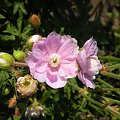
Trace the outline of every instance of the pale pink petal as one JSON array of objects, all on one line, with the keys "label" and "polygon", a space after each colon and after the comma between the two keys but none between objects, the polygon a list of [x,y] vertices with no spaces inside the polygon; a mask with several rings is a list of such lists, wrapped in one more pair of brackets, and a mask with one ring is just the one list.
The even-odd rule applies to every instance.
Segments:
[{"label": "pale pink petal", "polygon": [[33,44],[32,51],[33,52],[36,48],[40,48],[38,49],[42,50],[44,49],[45,50],[46,45],[45,44],[45,40],[43,41],[39,41]]},{"label": "pale pink petal", "polygon": [[[61,87],[64,87],[66,84],[67,82],[67,80],[64,77],[59,77],[59,76],[51,76],[50,74],[46,81],[47,84],[51,87],[54,88],[54,89],[61,88]],[[53,78],[53,79],[50,78]],[[53,80],[54,79],[54,80]]]},{"label": "pale pink petal", "polygon": [[[74,61],[73,61],[69,64],[63,64],[62,63],[61,68],[58,72],[59,75],[61,76],[61,71],[60,71],[61,69],[63,73],[67,73],[66,74],[66,77],[67,79],[70,78],[76,77],[78,69],[78,65],[75,59]],[[63,75],[65,75],[65,74],[62,74]],[[63,72],[63,71],[64,71],[65,72]]]},{"label": "pale pink petal", "polygon": [[89,48],[93,42],[93,37],[92,37],[86,41],[83,46],[87,51]]},{"label": "pale pink petal", "polygon": [[67,75],[67,74],[64,68],[64,67],[61,66],[58,71],[58,75],[60,76],[64,76],[66,79]]},{"label": "pale pink petal", "polygon": [[38,49],[36,49],[32,52],[34,57],[39,60],[41,60],[43,56],[43,55],[40,49],[36,48]]},{"label": "pale pink petal", "polygon": [[29,56],[28,56],[26,60],[25,60],[27,64],[31,69],[34,68],[38,60],[33,56],[31,55]]},{"label": "pale pink petal", "polygon": [[48,72],[47,73],[47,77],[51,83],[57,82],[57,78],[58,80],[57,75],[54,75]]},{"label": "pale pink petal", "polygon": [[43,63],[45,62],[38,61],[36,64],[35,68],[37,72],[42,73],[46,71],[47,69],[48,63]]},{"label": "pale pink petal", "polygon": [[46,49],[47,49],[49,53],[56,53],[59,49],[61,45],[61,36],[58,34],[54,32],[53,32],[49,34],[46,40]]},{"label": "pale pink petal", "polygon": [[92,56],[96,54],[97,54],[98,50],[97,43],[97,41],[93,41],[93,42],[89,48],[90,49],[86,50],[87,54],[86,52],[87,56],[87,57]]},{"label": "pale pink petal", "polygon": [[98,66],[89,68],[88,69],[87,71],[90,76],[94,76],[98,74],[99,73]]},{"label": "pale pink petal", "polygon": [[[75,55],[76,54],[77,56],[77,52],[75,51],[75,47],[76,47],[74,42],[71,40],[66,40],[60,48],[58,52],[56,52],[60,55],[61,55],[62,58],[66,59],[66,57],[73,55],[71,54]],[[75,52],[76,52],[76,53],[75,54]]]},{"label": "pale pink petal", "polygon": [[44,55],[45,57],[48,52],[46,48],[45,41],[39,41],[34,45],[33,46],[32,52],[35,58],[36,56],[36,59],[39,59],[44,57]]},{"label": "pale pink petal", "polygon": [[93,88],[94,90],[95,86],[91,77],[86,74],[81,74],[83,73],[79,72],[78,77],[83,83],[84,84],[88,87],[91,88]]},{"label": "pale pink petal", "polygon": [[84,49],[79,52],[77,60],[79,64],[79,66],[82,71],[82,72],[86,72],[86,68],[87,70],[86,66],[87,62],[86,64],[86,53]]},{"label": "pale pink petal", "polygon": [[97,45],[97,41],[94,41],[93,37],[91,38],[85,42],[84,47],[83,45],[83,49],[87,50],[86,51],[86,55],[87,57],[95,55],[97,55],[98,49]]},{"label": "pale pink petal", "polygon": [[47,78],[46,72],[40,73],[38,72],[34,72],[36,73],[32,76],[40,82],[44,82],[48,79]]}]

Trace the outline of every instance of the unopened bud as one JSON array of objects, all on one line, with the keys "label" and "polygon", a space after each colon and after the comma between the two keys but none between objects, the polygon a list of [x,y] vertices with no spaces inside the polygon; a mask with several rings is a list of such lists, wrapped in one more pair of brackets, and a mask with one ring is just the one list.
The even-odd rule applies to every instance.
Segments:
[{"label": "unopened bud", "polygon": [[45,91],[46,89],[45,85],[41,86],[41,91]]},{"label": "unopened bud", "polygon": [[33,27],[38,28],[40,26],[41,22],[39,17],[37,16],[39,15],[33,14],[30,19],[30,21],[33,26]]},{"label": "unopened bud", "polygon": [[4,95],[8,95],[10,92],[11,91],[7,88],[6,88],[2,90],[2,94]]},{"label": "unopened bud", "polygon": [[13,65],[14,61],[14,60],[13,56],[9,54],[4,52],[0,52],[0,68],[4,69],[8,69],[9,68]]},{"label": "unopened bud", "polygon": [[21,95],[22,96],[29,96],[33,94],[37,91],[37,86],[38,82],[31,77],[30,75],[27,75],[23,77],[19,77],[17,81],[17,90]]},{"label": "unopened bud", "polygon": [[34,36],[29,36],[31,37],[27,40],[26,45],[27,49],[31,51],[33,44],[38,41],[42,39],[42,36],[38,35],[32,35]]},{"label": "unopened bud", "polygon": [[11,108],[15,106],[17,102],[16,99],[16,97],[14,97],[10,99],[8,104],[8,108]]},{"label": "unopened bud", "polygon": [[26,57],[26,55],[23,51],[19,50],[14,50],[13,55],[16,60],[20,61],[24,61]]},{"label": "unopened bud", "polygon": [[15,110],[15,114],[16,116],[20,116],[21,114],[18,107],[16,107]]}]

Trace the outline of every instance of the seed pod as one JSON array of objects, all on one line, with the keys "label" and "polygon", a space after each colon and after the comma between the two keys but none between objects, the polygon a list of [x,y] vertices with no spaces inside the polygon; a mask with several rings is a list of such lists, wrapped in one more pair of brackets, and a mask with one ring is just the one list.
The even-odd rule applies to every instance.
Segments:
[{"label": "seed pod", "polygon": [[13,55],[16,60],[20,61],[24,61],[24,60],[26,57],[26,55],[23,51],[19,50],[14,50]]},{"label": "seed pod", "polygon": [[9,68],[13,65],[14,61],[14,60],[13,56],[9,54],[4,52],[0,52],[0,68],[4,69],[8,69]]}]

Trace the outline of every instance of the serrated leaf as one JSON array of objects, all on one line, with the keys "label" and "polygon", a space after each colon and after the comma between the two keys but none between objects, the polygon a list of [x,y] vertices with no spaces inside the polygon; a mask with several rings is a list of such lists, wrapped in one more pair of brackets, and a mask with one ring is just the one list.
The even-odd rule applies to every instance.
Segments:
[{"label": "serrated leaf", "polygon": [[5,18],[1,13],[0,15],[0,19],[5,19]]},{"label": "serrated leaf", "polygon": [[7,29],[3,31],[5,33],[9,33],[16,36],[19,36],[19,32],[16,27],[9,23],[8,22]]}]

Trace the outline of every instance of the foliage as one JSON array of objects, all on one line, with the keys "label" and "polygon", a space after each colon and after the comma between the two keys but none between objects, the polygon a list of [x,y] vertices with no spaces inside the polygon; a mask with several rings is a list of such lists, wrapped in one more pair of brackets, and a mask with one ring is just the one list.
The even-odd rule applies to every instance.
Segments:
[{"label": "foliage", "polygon": [[[103,64],[103,68],[99,75],[96,77],[95,82],[96,87],[95,90],[84,87],[82,83],[76,78],[70,79],[65,87],[56,90],[52,89],[44,83],[39,83],[37,93],[29,97],[20,97],[16,91],[16,81],[18,77],[23,76],[30,73],[27,67],[14,67],[8,70],[0,70],[0,107],[1,105],[0,114],[0,120],[22,120],[26,119],[25,114],[26,108],[36,101],[33,99],[36,98],[38,103],[43,107],[45,112],[45,116],[37,119],[50,120],[78,120],[82,119],[89,120],[103,119],[114,120],[120,120],[120,23],[119,21],[120,15],[119,11],[120,7],[120,0],[115,0],[115,2],[112,0],[109,2],[106,0],[99,0],[97,3],[93,0],[79,0],[81,1],[74,0],[68,1],[46,0],[48,1],[40,0],[35,1],[31,0],[4,0],[0,2],[0,50],[12,54],[14,49],[25,50],[25,44],[30,35],[39,34],[45,37],[50,32],[54,30],[62,34],[69,34],[78,40],[80,46],[84,41],[92,36],[94,36],[98,42],[99,49],[99,58]],[[41,19],[41,24],[39,28],[34,28],[30,23],[30,16],[34,13],[39,15]],[[16,106],[12,108],[8,108],[9,101],[15,94],[17,101]]]}]

